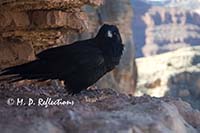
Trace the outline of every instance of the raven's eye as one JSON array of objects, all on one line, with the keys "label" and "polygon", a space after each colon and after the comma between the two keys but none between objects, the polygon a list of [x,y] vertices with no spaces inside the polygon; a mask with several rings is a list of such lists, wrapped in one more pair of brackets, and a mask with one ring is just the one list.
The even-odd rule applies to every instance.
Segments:
[{"label": "raven's eye", "polygon": [[110,38],[114,37],[113,36],[112,32],[109,30],[108,29],[107,36]]}]

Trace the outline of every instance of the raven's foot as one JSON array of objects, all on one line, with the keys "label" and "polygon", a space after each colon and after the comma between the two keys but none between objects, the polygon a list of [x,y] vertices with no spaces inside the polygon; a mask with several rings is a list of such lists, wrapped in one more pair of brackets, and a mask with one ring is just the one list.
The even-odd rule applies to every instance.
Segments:
[{"label": "raven's foot", "polygon": [[54,91],[61,93],[65,92],[67,90],[65,90],[63,85],[61,81],[55,80],[54,79],[51,83],[53,88],[54,88]]},{"label": "raven's foot", "polygon": [[95,90],[99,88],[95,85],[93,85],[89,87],[88,86],[87,90]]}]

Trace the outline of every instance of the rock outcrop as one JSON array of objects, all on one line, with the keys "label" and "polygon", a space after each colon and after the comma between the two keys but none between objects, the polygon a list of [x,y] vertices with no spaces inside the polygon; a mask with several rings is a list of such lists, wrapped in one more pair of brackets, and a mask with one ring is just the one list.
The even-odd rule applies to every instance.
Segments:
[{"label": "rock outcrop", "polygon": [[81,31],[86,30],[86,26],[87,14],[81,11],[80,8],[86,4],[95,5],[100,6],[103,1],[101,0],[88,1],[82,0],[28,0],[30,1],[22,0],[15,1],[4,0],[0,0],[0,20],[1,18],[0,27],[0,39],[1,53],[4,53],[4,56],[1,56],[0,61],[0,68],[6,67],[22,63],[28,60],[34,59],[34,54],[39,52],[44,49],[49,47],[61,45],[69,43],[70,38],[69,34],[74,34]]},{"label": "rock outcrop", "polygon": [[116,70],[109,74],[98,83],[98,87],[109,87],[116,88],[126,93],[132,93],[134,92],[136,76],[136,71],[134,59],[134,48],[132,40],[132,32],[131,25],[133,12],[129,0],[116,0],[118,1],[106,0],[103,4],[103,0],[27,0],[1,0],[0,3],[0,63],[0,69],[3,68],[23,63],[34,59],[36,53],[48,48],[71,43],[78,40],[91,38],[95,36],[98,29],[103,23],[107,23],[116,24],[119,28],[122,35],[124,45],[125,43],[126,50],[119,66]]},{"label": "rock outcrop", "polygon": [[195,0],[190,0],[190,2],[184,0],[178,1],[171,1],[171,3],[162,5],[151,5],[141,1],[134,1],[133,6],[137,15],[134,20],[139,23],[133,23],[136,36],[135,38],[135,43],[137,50],[137,56],[149,56],[158,54],[170,51],[175,50],[182,47],[199,45],[200,37],[199,31],[200,31],[199,24],[200,26],[200,15],[194,8],[196,7],[194,3],[200,3]]},{"label": "rock outcrop", "polygon": [[[50,87],[41,88],[36,86],[25,86],[17,87],[9,85],[1,85],[0,90],[0,129],[2,133],[7,133],[11,132],[20,133],[24,132],[35,133],[41,132],[46,133],[65,133],[63,132],[74,133],[78,132],[85,133],[91,133],[95,132],[99,133],[103,132],[108,133],[112,132],[119,133],[123,132],[128,133],[132,132],[135,133],[196,133],[200,132],[200,112],[191,108],[189,104],[180,100],[169,98],[165,98],[159,99],[146,96],[140,97],[135,97],[119,93],[111,89],[102,89],[86,91],[81,94],[74,96],[68,96],[65,92],[59,93],[54,88]],[[52,100],[60,99],[63,101],[68,101],[72,103],[68,105],[48,106],[46,109],[45,106],[39,106],[37,101],[40,97],[45,100],[48,98],[52,98]],[[26,105],[24,106],[17,105],[17,98],[23,98],[24,102],[28,102],[28,98],[32,98],[36,104],[31,106]],[[13,98],[15,102],[8,102],[8,98]],[[11,107],[7,103],[13,103]]]},{"label": "rock outcrop", "polygon": [[200,46],[197,46],[193,47],[189,47],[180,49],[176,51],[163,54],[150,57],[142,58],[137,59],[138,75],[138,83],[137,90],[135,95],[141,95],[145,94],[158,97],[166,96],[180,97],[188,102],[194,107],[200,109],[200,98],[199,100],[200,94]]}]

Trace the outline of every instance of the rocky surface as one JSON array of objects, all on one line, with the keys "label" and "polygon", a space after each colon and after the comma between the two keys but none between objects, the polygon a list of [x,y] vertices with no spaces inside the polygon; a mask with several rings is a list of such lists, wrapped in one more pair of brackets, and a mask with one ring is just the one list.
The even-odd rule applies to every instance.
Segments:
[{"label": "rocky surface", "polygon": [[69,44],[75,41],[94,37],[100,26],[104,23],[116,24],[119,27],[126,50],[121,61],[121,63],[116,70],[110,73],[97,84],[100,87],[107,87],[116,88],[125,93],[132,93],[134,92],[136,77],[136,70],[134,58],[134,47],[132,39],[132,31],[131,26],[133,13],[129,0],[116,0],[118,1],[106,0],[104,3],[103,0],[11,0],[0,0],[0,64],[0,69],[3,68],[19,64],[35,59],[34,54],[51,47]]},{"label": "rocky surface", "polygon": [[200,53],[200,46],[195,46],[197,47],[189,47],[180,49],[176,51],[163,54],[150,57],[142,58],[137,59],[138,75],[138,83],[137,90],[135,95],[140,95],[147,94],[153,96],[159,97],[166,96],[180,97],[188,102],[194,107],[200,109]]},{"label": "rocky surface", "polygon": [[[71,133],[81,132],[84,133],[103,132],[108,133],[112,132],[119,133],[123,132],[127,133],[198,133],[200,130],[200,112],[191,108],[189,104],[180,100],[174,99],[168,97],[160,99],[147,96],[139,97],[134,97],[130,95],[126,95],[110,89],[101,89],[85,91],[78,95],[72,96],[67,95],[63,89],[49,86],[43,88],[35,86],[34,84],[30,85],[17,86],[13,85],[4,85],[6,84],[0,86],[0,129],[2,133],[8,133],[12,132],[19,133],[25,132],[34,133],[44,132],[42,133],[62,133],[66,132]],[[48,98],[52,98],[52,100],[61,99],[72,103],[68,105],[50,106],[47,107],[43,106],[38,106],[38,99],[42,97],[45,101]],[[28,98],[32,98],[36,104],[31,106],[25,105],[23,106],[17,105],[17,98],[24,98],[24,103],[28,103]],[[8,102],[8,98],[13,98],[15,102]],[[13,103],[12,107],[6,103]]]},{"label": "rocky surface", "polygon": [[136,47],[137,51],[136,55],[137,57],[154,55],[171,51],[175,50],[182,47],[193,46],[199,45],[200,37],[199,30],[200,32],[200,13],[195,9],[199,9],[199,1],[193,0],[168,0],[168,3],[162,4],[149,4],[143,1],[139,0],[140,1],[133,1],[134,12],[135,12],[133,27],[135,32],[134,37]]}]

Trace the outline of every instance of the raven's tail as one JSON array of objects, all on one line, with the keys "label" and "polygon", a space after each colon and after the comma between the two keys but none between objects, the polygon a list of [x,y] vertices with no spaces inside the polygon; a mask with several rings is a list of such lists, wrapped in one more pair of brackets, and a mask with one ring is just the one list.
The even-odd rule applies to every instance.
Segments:
[{"label": "raven's tail", "polygon": [[[0,70],[0,82],[4,81],[8,81],[6,82],[10,83],[26,79],[39,79],[43,77],[45,76],[43,75],[48,75],[47,71],[45,74],[44,69],[40,69],[43,68],[47,67],[46,66],[45,62],[44,62],[40,60],[36,60],[25,64],[24,64],[12,67],[7,68],[2,70],[1,72]],[[43,80],[45,80],[44,78]]]}]

